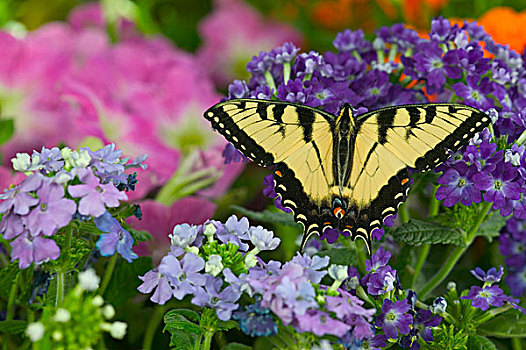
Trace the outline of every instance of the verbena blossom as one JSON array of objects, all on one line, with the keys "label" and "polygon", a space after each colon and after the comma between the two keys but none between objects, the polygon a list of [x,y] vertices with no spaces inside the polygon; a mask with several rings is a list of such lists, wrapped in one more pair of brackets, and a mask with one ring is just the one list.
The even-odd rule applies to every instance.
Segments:
[{"label": "verbena blossom", "polygon": [[[19,268],[28,268],[32,263],[41,264],[59,257],[60,249],[55,240],[48,237],[64,233],[68,225],[77,220],[83,221],[94,220],[97,227],[103,232],[96,246],[104,256],[114,255],[116,251],[129,261],[137,257],[132,251],[134,241],[130,234],[106,211],[108,207],[118,207],[127,197],[125,193],[119,190],[111,183],[103,184],[97,174],[105,175],[90,163],[89,148],[78,151],[67,148],[59,149],[55,147],[50,149],[43,147],[40,152],[35,150],[32,155],[19,153],[12,163],[27,175],[19,184],[4,191],[0,198],[0,214],[4,214],[0,223],[0,233],[4,239],[9,240],[12,247],[11,258],[19,261]],[[126,168],[142,165],[137,163],[130,163],[120,158],[120,152],[117,157],[106,158],[106,166],[117,165],[110,171],[114,176],[122,177]],[[85,181],[91,185],[79,185],[73,184]],[[109,145],[102,152],[109,149],[113,150],[115,146]],[[24,163],[30,166],[22,166],[21,159],[25,159]]]}]

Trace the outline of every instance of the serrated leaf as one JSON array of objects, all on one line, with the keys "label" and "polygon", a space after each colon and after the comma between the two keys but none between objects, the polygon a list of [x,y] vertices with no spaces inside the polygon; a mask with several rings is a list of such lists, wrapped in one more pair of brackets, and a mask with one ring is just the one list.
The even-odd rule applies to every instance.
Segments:
[{"label": "serrated leaf", "polygon": [[330,258],[330,264],[344,265],[347,266],[351,265],[355,265],[356,261],[356,256],[355,252],[351,249],[345,248],[331,248],[320,251],[316,254],[322,257],[327,256]]},{"label": "serrated leaf", "polygon": [[145,273],[153,268],[152,259],[148,257],[139,257],[138,259],[134,260],[130,263],[120,257],[110,283],[104,295],[105,300],[116,308],[128,299],[137,295],[137,287],[143,282],[137,277],[145,274]]},{"label": "serrated leaf", "polygon": [[405,243],[409,245],[438,244],[451,244],[464,246],[462,231],[459,229],[443,225],[437,222],[424,220],[410,219],[409,222],[403,224],[392,233],[394,239]]},{"label": "serrated leaf", "polygon": [[195,324],[187,320],[175,320],[166,324],[164,328],[163,327],[163,331],[167,331],[173,334],[174,332],[179,331],[184,331],[192,334],[199,335],[204,333],[204,331],[201,326]]},{"label": "serrated leaf", "polygon": [[0,334],[18,334],[24,332],[27,327],[28,322],[21,320],[13,320],[9,321],[0,321]]},{"label": "serrated leaf", "polygon": [[487,338],[482,336],[474,335],[470,335],[466,344],[468,349],[471,350],[495,350],[497,349],[494,343],[492,342]]},{"label": "serrated leaf", "polygon": [[6,119],[2,118],[1,120],[0,118],[0,145],[4,144],[6,142],[11,138],[14,133],[14,123],[13,119]]},{"label": "serrated leaf", "polygon": [[494,237],[498,237],[502,228],[506,223],[506,218],[502,217],[498,212],[492,212],[491,216],[483,223],[482,223],[477,231],[476,236],[483,236],[487,238],[491,242]]},{"label": "serrated leaf", "polygon": [[522,314],[515,310],[511,310],[484,323],[477,328],[477,332],[482,335],[503,338],[507,338],[518,337],[522,338],[526,337],[526,315]]},{"label": "serrated leaf", "polygon": [[200,317],[199,313],[189,309],[175,309],[168,311],[164,316],[164,321],[166,324],[172,321],[179,320],[180,320],[180,316],[184,317],[190,321],[197,323],[199,321]]},{"label": "serrated leaf", "polygon": [[239,212],[243,215],[251,219],[264,223],[280,224],[290,226],[295,226],[298,224],[293,220],[293,216],[291,214],[283,212],[274,212],[267,210],[263,210],[262,212],[258,212],[246,209],[239,206],[233,205],[230,207]]},{"label": "serrated leaf", "polygon": [[229,330],[233,328],[237,328],[238,326],[238,322],[234,321],[219,321],[217,325],[217,330],[221,331],[225,331]]},{"label": "serrated leaf", "polygon": [[229,343],[221,348],[221,350],[249,350],[253,349],[253,348],[244,344],[238,343]]}]

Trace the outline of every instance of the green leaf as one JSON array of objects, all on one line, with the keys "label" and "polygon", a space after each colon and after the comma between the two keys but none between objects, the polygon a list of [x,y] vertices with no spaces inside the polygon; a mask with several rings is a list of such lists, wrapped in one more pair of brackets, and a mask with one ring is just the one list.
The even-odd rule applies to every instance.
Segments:
[{"label": "green leaf", "polygon": [[221,348],[221,350],[250,350],[253,348],[244,344],[238,343],[229,343]]},{"label": "green leaf", "polygon": [[320,251],[316,254],[322,257],[327,256],[330,258],[330,264],[344,265],[348,266],[349,265],[356,265],[356,254],[354,250],[347,248],[330,248],[328,249]]},{"label": "green leaf", "polygon": [[200,335],[204,333],[204,331],[201,326],[195,324],[185,319],[185,320],[172,321],[166,324],[163,330],[163,331],[167,331],[173,334],[174,332],[179,331],[183,331],[187,333],[198,335]]},{"label": "green leaf", "polygon": [[518,337],[522,338],[526,337],[526,315],[522,314],[515,310],[511,310],[507,312],[497,316],[489,321],[484,323],[477,328],[477,332],[482,335],[503,338],[507,338]]},{"label": "green leaf", "polygon": [[200,317],[199,313],[189,309],[175,309],[168,311],[164,316],[164,322],[167,324],[173,321],[180,320],[180,317],[184,317],[190,321],[197,323],[199,321]]},{"label": "green leaf", "polygon": [[139,242],[144,242],[152,239],[152,235],[148,232],[143,230],[138,230],[130,228],[128,228],[129,233],[130,233],[135,240]]},{"label": "green leaf", "polygon": [[2,119],[4,118],[0,119],[0,145],[4,144],[6,142],[11,138],[14,133],[14,123],[13,119]]},{"label": "green leaf", "polygon": [[461,229],[446,226],[437,222],[426,220],[410,219],[408,223],[403,224],[395,230],[392,234],[395,240],[403,242],[409,245],[438,244],[451,244],[464,246],[464,243]]},{"label": "green leaf", "polygon": [[233,205],[230,207],[239,212],[243,215],[251,219],[264,223],[280,224],[290,226],[295,226],[298,224],[293,220],[293,216],[291,214],[283,212],[275,212],[267,210],[263,210],[262,212],[256,212],[239,206]]},{"label": "green leaf", "polygon": [[487,238],[491,242],[494,237],[498,237],[500,235],[500,231],[504,226],[506,222],[506,218],[502,217],[498,212],[492,212],[490,217],[483,223],[480,226],[475,236],[483,236]]},{"label": "green leaf", "polygon": [[12,262],[1,270],[0,271],[0,295],[3,299],[8,300],[11,287],[13,281],[14,281],[15,277],[20,270],[17,262]]},{"label": "green leaf", "polygon": [[145,274],[145,273],[153,268],[152,259],[148,257],[139,257],[138,259],[134,260],[130,263],[120,257],[111,279],[111,281],[104,295],[105,300],[116,308],[117,308],[128,299],[137,295],[137,287],[143,282],[137,277]]},{"label": "green leaf", "polygon": [[219,321],[217,325],[217,330],[220,331],[226,331],[234,328],[238,328],[238,322],[234,321],[230,320],[232,321]]},{"label": "green leaf", "polygon": [[468,349],[471,350],[495,350],[497,349],[494,343],[492,342],[487,338],[482,336],[474,335],[470,335],[466,344]]},{"label": "green leaf", "polygon": [[18,334],[24,332],[27,327],[28,323],[26,321],[20,320],[12,320],[10,321],[0,321],[0,334]]},{"label": "green leaf", "polygon": [[171,333],[170,345],[173,349],[178,350],[184,350],[193,349],[195,343],[198,336],[197,335],[180,330],[172,330],[174,331],[169,333]]}]

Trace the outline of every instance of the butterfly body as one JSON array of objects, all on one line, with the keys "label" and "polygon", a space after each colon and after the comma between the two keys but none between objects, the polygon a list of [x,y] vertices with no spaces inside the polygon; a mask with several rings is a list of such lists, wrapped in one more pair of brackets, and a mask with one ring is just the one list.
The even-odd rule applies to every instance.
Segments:
[{"label": "butterfly body", "polygon": [[448,150],[456,151],[490,123],[489,116],[474,108],[456,104],[430,104],[387,107],[354,117],[350,104],[342,105],[337,116],[314,108],[285,102],[248,99],[236,99],[218,103],[203,114],[220,133],[247,157],[261,166],[274,166],[275,191],[281,198],[282,204],[294,211],[294,219],[304,226],[304,242],[313,234],[320,234],[327,229],[337,229],[350,235],[353,239],[362,238],[369,248],[372,231],[380,227],[387,217],[396,213],[397,207],[407,199],[410,183],[408,167],[421,171],[430,170],[448,158]]}]

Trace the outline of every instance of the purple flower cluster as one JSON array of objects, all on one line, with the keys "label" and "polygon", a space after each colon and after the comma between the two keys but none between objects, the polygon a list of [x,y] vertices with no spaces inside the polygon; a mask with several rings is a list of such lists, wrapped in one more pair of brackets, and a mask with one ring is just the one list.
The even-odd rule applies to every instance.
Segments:
[{"label": "purple flower cluster", "polygon": [[[276,99],[321,108],[335,114],[341,104],[348,103],[358,108],[358,113],[386,106],[414,103],[437,102],[458,102],[473,106],[489,113],[494,119],[492,132],[487,130],[436,170],[443,171],[436,197],[449,207],[459,202],[466,206],[486,200],[493,203],[493,208],[505,216],[512,214],[518,218],[526,218],[526,196],[524,192],[526,176],[526,162],[520,137],[525,130],[526,100],[523,96],[526,83],[526,68],[523,57],[506,47],[495,43],[476,22],[452,26],[447,19],[439,18],[432,21],[429,39],[420,38],[415,31],[400,24],[380,28],[372,42],[366,40],[362,31],[345,30],[337,35],[333,43],[337,51],[320,54],[316,52],[302,53],[290,43],[269,52],[261,52],[248,63],[247,70],[253,75],[248,82],[236,81],[230,85],[228,98]],[[265,179],[265,193],[275,199],[271,181]],[[502,136],[507,139],[497,151],[496,140]],[[335,233],[323,237],[334,241]],[[276,205],[281,208],[281,202],[276,198]]]},{"label": "purple flower cluster", "polygon": [[512,295],[518,297],[523,296],[526,292],[526,257],[524,252],[526,251],[526,221],[513,218],[508,220],[499,237],[499,248],[501,253],[505,258],[505,262],[508,272],[505,280],[511,291]]},{"label": "purple flower cluster", "polygon": [[[237,303],[242,293],[241,280],[238,276],[257,263],[257,255],[260,251],[276,249],[280,242],[271,231],[265,230],[261,226],[251,227],[247,218],[239,219],[235,216],[231,216],[224,224],[217,221],[209,221],[202,225],[192,225],[184,224],[175,226],[171,235],[171,251],[163,257],[159,266],[139,278],[144,282],[137,289],[143,293],[150,293],[154,291],[150,299],[155,303],[163,304],[173,297],[181,301],[187,294],[192,296],[191,302],[196,306],[214,308],[219,319],[224,320],[231,319],[233,311],[240,307]],[[257,327],[257,324],[251,323],[250,327]],[[254,247],[249,252],[250,242]],[[259,318],[267,322],[268,317]]]},{"label": "purple flower cluster", "polygon": [[121,152],[114,150],[114,145],[109,145],[96,152],[86,149],[77,152],[67,148],[60,150],[56,147],[51,149],[42,148],[41,152],[34,151],[31,156],[19,153],[12,161],[14,169],[26,173],[27,177],[17,185],[4,191],[0,196],[0,213],[3,214],[0,224],[0,232],[4,239],[11,240],[12,252],[12,260],[19,260],[19,268],[26,268],[33,263],[38,264],[57,259],[61,250],[51,237],[60,232],[74,219],[80,217],[93,217],[101,230],[109,233],[101,236],[97,245],[105,256],[113,255],[117,251],[129,261],[137,256],[131,251],[133,239],[106,210],[107,207],[118,207],[121,201],[128,199],[126,195],[115,187],[111,176],[120,177],[124,172],[126,160],[120,160]]},{"label": "purple flower cluster", "polygon": [[514,308],[525,314],[526,314],[526,310],[518,305],[518,300],[506,295],[500,287],[493,283],[499,283],[504,273],[502,265],[499,270],[493,267],[487,273],[482,270],[483,269],[477,268],[471,272],[476,278],[484,283],[483,287],[477,286],[473,286],[469,291],[467,295],[459,298],[473,301],[471,302],[472,306],[486,312],[490,306],[497,307],[503,306],[507,301]]}]

